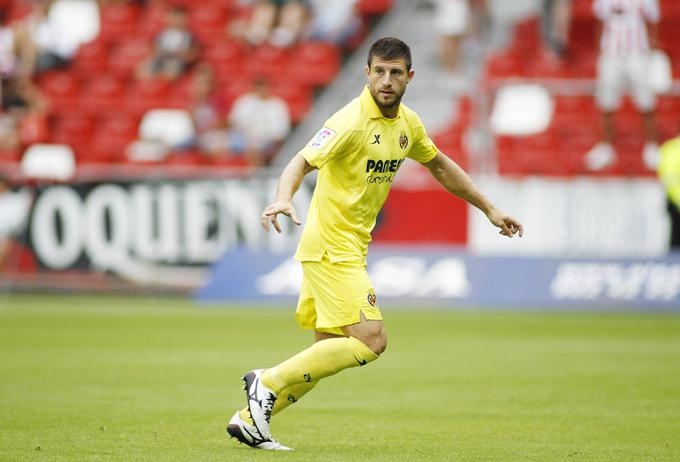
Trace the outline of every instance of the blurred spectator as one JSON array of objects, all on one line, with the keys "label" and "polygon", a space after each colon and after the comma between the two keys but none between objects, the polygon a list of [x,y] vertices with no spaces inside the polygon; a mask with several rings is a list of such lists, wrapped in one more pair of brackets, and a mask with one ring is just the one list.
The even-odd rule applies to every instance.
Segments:
[{"label": "blurred spectator", "polygon": [[188,25],[188,15],[186,9],[180,6],[172,6],[166,11],[164,27],[155,38],[153,54],[150,58],[142,63],[139,74],[143,78],[150,78],[161,76],[170,80],[175,80],[185,73],[198,57],[199,51],[197,42]]},{"label": "blurred spectator", "polygon": [[24,76],[20,76],[3,81],[0,118],[0,151],[12,151],[18,149],[21,145],[25,145],[42,140],[46,135],[47,129],[46,112],[47,106],[44,98],[28,77]]},{"label": "blurred spectator", "polygon": [[346,43],[356,32],[360,25],[360,19],[356,9],[357,0],[309,0],[311,15],[311,19],[308,26],[306,34],[310,39],[332,42],[340,45]]},{"label": "blurred spectator", "polygon": [[542,19],[542,31],[544,43],[548,50],[554,55],[562,59],[567,52],[569,30],[571,18],[571,0],[543,0]]},{"label": "blurred spectator", "polygon": [[[287,47],[296,42],[303,32],[309,19],[309,11],[308,2],[301,0],[255,0],[249,19],[245,21],[235,21],[232,25],[232,33],[239,38],[253,45],[257,46],[267,42],[279,47]],[[240,3],[249,4],[254,2],[247,0]]]},{"label": "blurred spectator", "polygon": [[6,24],[6,20],[7,12],[0,10],[0,78],[5,79],[13,77],[20,72],[19,49],[19,44],[14,29],[10,26]]},{"label": "blurred spectator", "polygon": [[49,20],[49,12],[52,0],[36,0],[32,11],[20,21],[17,27],[17,38],[20,42],[23,63],[30,74],[39,73],[51,69],[60,68],[69,64],[80,44],[64,31],[62,23]]},{"label": "blurred spectator", "polygon": [[645,143],[642,154],[645,165],[653,171],[658,163],[658,148],[654,114],[656,103],[656,96],[648,81],[647,71],[651,49],[657,47],[657,26],[660,19],[658,0],[594,0],[593,11],[600,23],[598,32],[600,47],[600,55],[598,65],[597,100],[598,106],[602,112],[603,128],[602,140],[586,154],[585,163],[590,170],[600,170],[612,164],[616,156],[613,144],[614,136],[613,116],[620,106],[622,94],[627,85],[635,104],[642,115],[644,126]]},{"label": "blurred spectator", "polygon": [[443,67],[447,72],[453,75],[459,74],[460,61],[462,42],[469,28],[471,12],[470,9],[470,4],[468,0],[436,0],[434,12],[434,25],[436,30],[439,35],[439,48],[440,60]]},{"label": "blurred spectator", "polygon": [[228,118],[228,128],[226,134],[227,150],[233,154],[243,156],[251,166],[261,166],[268,165],[282,142],[289,133],[291,128],[290,116],[288,107],[284,100],[271,94],[268,82],[263,79],[256,79],[253,84],[253,90],[242,95],[235,101]]},{"label": "blurred spectator", "polygon": [[4,265],[11,248],[13,238],[19,235],[25,227],[32,197],[28,189],[12,190],[7,179],[0,174],[0,218],[0,254],[0,270]]},{"label": "blurred spectator", "polygon": [[201,63],[196,68],[192,76],[189,91],[190,100],[188,109],[191,115],[195,131],[195,139],[188,140],[183,147],[195,146],[212,155],[222,154],[228,150],[225,115],[226,111],[225,101],[219,93],[214,72],[211,66],[206,63]]},{"label": "blurred spectator", "polygon": [[680,251],[680,134],[679,136],[663,144],[660,149],[660,160],[658,170],[658,175],[664,186],[667,197],[667,208],[671,223],[670,249],[676,251]]}]

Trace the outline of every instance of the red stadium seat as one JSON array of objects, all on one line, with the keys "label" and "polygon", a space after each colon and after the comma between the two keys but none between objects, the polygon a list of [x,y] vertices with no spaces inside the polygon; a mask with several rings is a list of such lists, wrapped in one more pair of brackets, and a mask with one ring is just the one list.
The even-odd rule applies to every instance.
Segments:
[{"label": "red stadium seat", "polygon": [[231,76],[242,73],[244,70],[246,54],[242,46],[236,42],[224,41],[223,42],[210,47],[205,50],[203,57],[207,61],[212,64],[216,73],[222,77]]},{"label": "red stadium seat", "polygon": [[272,80],[280,76],[286,68],[288,61],[287,50],[269,45],[262,45],[256,49],[254,53],[249,58],[246,63],[246,71],[249,76],[253,78],[258,77],[263,77]]},{"label": "red stadium seat", "polygon": [[311,107],[311,91],[306,87],[298,85],[285,84],[283,85],[276,85],[272,90],[273,94],[280,97],[286,101],[290,112],[292,123],[298,123],[303,119]]},{"label": "red stadium seat", "polygon": [[133,74],[143,59],[150,55],[152,50],[152,46],[148,41],[141,39],[132,39],[124,42],[113,50],[109,62],[110,71],[118,77],[128,77]]},{"label": "red stadium seat", "polygon": [[521,61],[515,53],[506,53],[494,55],[489,58],[486,64],[486,78],[490,79],[514,77],[521,76],[523,73],[522,65]]},{"label": "red stadium seat", "polygon": [[104,162],[122,162],[125,158],[125,148],[133,141],[137,138],[138,127],[139,119],[125,114],[113,114],[103,119],[102,119],[96,128],[94,139],[88,154],[91,161]]},{"label": "red stadium seat", "polygon": [[365,15],[380,15],[386,13],[392,6],[394,0],[360,0],[357,7],[360,14]]},{"label": "red stadium seat", "polygon": [[99,39],[109,43],[122,41],[134,35],[137,27],[137,22],[140,11],[138,6],[130,3],[106,3],[100,7],[101,25]]},{"label": "red stadium seat", "polygon": [[95,78],[86,85],[81,95],[79,105],[81,109],[90,114],[99,114],[118,111],[124,98],[125,93],[125,89],[120,79],[109,75],[103,75]]},{"label": "red stadium seat", "polygon": [[67,144],[71,146],[78,151],[84,146],[89,146],[94,132],[95,125],[92,117],[81,114],[65,114],[55,120],[52,133],[51,141],[56,143]]},{"label": "red stadium seat", "polygon": [[335,77],[339,71],[340,67],[340,56],[338,48],[331,44],[324,42],[302,42],[294,49],[292,57],[289,61],[290,65],[288,73],[301,83],[308,85],[317,85],[321,86],[329,84]]},{"label": "red stadium seat", "polygon": [[205,45],[218,44],[225,36],[225,26],[227,22],[227,15],[226,10],[223,6],[213,3],[209,3],[194,9],[190,12],[190,28],[196,37],[198,41]]},{"label": "red stadium seat", "polygon": [[167,5],[166,2],[152,2],[146,7],[145,7],[138,21],[137,36],[151,42],[155,36],[163,27]]},{"label": "red stadium seat", "polygon": [[97,74],[105,73],[108,68],[108,60],[109,52],[108,48],[104,42],[98,40],[80,46],[74,57],[72,64],[73,67],[80,75]]},{"label": "red stadium seat", "polygon": [[153,79],[151,80],[141,80],[128,87],[125,97],[124,105],[129,113],[141,116],[147,109],[168,107],[168,102],[171,86],[168,81],[161,79]]},{"label": "red stadium seat", "polygon": [[59,113],[66,112],[71,112],[78,101],[81,86],[80,81],[77,77],[70,73],[62,71],[47,72],[38,78],[38,85],[48,99],[51,111]]}]

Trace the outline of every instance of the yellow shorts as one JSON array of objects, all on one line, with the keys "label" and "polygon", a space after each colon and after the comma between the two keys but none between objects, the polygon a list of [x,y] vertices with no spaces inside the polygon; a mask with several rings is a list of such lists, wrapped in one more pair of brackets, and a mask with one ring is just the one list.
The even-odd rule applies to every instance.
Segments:
[{"label": "yellow shorts", "polygon": [[382,320],[382,316],[377,304],[376,296],[365,266],[356,263],[342,262],[331,262],[325,254],[321,261],[308,261],[302,262],[303,278],[296,314],[296,319],[300,327],[338,335],[344,335],[340,327],[354,324],[360,321],[361,311],[367,320]]}]

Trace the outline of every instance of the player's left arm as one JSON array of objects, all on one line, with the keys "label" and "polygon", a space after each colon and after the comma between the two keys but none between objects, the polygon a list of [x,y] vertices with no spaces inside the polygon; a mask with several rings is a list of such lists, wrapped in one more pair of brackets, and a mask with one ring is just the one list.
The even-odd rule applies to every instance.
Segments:
[{"label": "player's left arm", "polygon": [[434,178],[446,188],[451,193],[465,200],[479,209],[486,215],[491,223],[499,228],[501,234],[511,238],[516,234],[523,237],[523,228],[520,222],[499,210],[495,208],[491,202],[483,195],[464,170],[458,166],[455,162],[438,150],[438,154],[430,161],[423,164],[430,171]]}]

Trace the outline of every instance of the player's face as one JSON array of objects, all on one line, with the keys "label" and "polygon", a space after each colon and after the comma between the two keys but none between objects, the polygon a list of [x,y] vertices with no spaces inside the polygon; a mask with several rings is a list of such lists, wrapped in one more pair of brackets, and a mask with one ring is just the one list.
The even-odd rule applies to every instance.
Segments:
[{"label": "player's face", "polygon": [[366,72],[369,82],[369,89],[372,96],[383,113],[387,112],[386,115],[395,116],[400,102],[408,84],[413,77],[414,73],[413,69],[408,72],[405,60],[401,59],[388,61],[373,57],[370,67],[366,66]]}]

